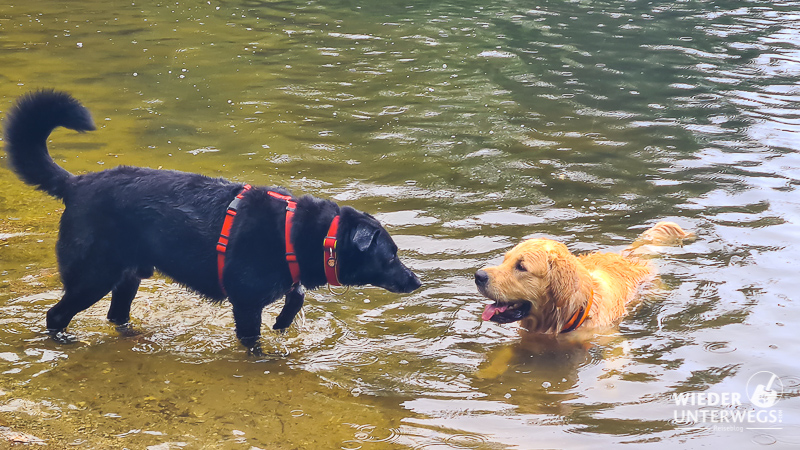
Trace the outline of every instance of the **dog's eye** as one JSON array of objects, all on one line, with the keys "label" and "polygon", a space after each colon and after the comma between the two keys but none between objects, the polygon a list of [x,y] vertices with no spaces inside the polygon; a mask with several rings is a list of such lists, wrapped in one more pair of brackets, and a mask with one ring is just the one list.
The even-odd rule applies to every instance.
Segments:
[{"label": "dog's eye", "polygon": [[515,267],[516,269],[517,270],[521,272],[525,272],[526,270],[522,260],[521,260],[519,261],[518,261]]}]

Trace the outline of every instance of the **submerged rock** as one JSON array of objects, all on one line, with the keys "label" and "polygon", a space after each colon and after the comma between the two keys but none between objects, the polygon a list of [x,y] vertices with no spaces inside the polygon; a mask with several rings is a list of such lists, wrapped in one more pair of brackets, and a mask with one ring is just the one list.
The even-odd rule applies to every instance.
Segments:
[{"label": "submerged rock", "polygon": [[0,427],[0,441],[7,441],[12,443],[27,444],[45,445],[47,443],[42,439],[32,435],[20,432],[15,431],[7,427]]}]

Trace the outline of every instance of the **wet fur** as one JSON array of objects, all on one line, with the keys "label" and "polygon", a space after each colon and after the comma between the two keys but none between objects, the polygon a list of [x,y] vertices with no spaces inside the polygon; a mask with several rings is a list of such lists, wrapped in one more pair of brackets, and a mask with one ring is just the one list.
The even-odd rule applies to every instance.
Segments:
[{"label": "wet fur", "polygon": [[594,253],[578,256],[573,255],[564,244],[548,239],[533,239],[522,242],[506,253],[502,265],[481,269],[476,274],[476,283],[480,292],[498,305],[514,305],[507,311],[496,313],[490,320],[502,323],[520,320],[522,327],[532,332],[559,333],[574,314],[587,305],[591,296],[592,303],[588,316],[581,328],[606,327],[626,314],[626,305],[632,298],[641,284],[653,275],[653,270],[647,262],[630,256],[635,248],[645,244],[664,245],[693,239],[694,235],[684,231],[676,224],[669,222],[660,222],[640,236],[622,255],[613,253]]},{"label": "wet fur", "polygon": [[[150,277],[156,269],[211,300],[222,301],[227,297],[218,283],[216,246],[229,202],[242,190],[242,184],[192,173],[123,166],[104,171],[74,176],[54,163],[48,153],[47,138],[55,127],[62,126],[83,132],[95,129],[90,114],[79,102],[67,94],[50,90],[31,93],[19,99],[6,118],[4,142],[11,168],[25,181],[65,202],[56,250],[65,294],[47,313],[47,329],[56,333],[65,329],[73,317],[112,292],[108,320],[119,325],[128,323],[131,304],[142,278]],[[313,289],[326,284],[323,263],[323,240],[333,216],[341,215],[337,247],[342,285],[374,285],[396,292],[411,292],[421,285],[417,277],[396,258],[397,247],[381,224],[372,216],[334,202],[306,195],[298,199],[292,234],[301,273],[301,286],[294,287],[285,259],[284,226],[286,203],[268,196],[268,190],[289,194],[283,187],[254,187],[241,201],[228,246],[223,280],[234,314],[237,336],[247,347],[255,348],[260,333],[262,308],[286,294],[286,303],[273,328],[287,328],[303,305],[303,286]]]}]

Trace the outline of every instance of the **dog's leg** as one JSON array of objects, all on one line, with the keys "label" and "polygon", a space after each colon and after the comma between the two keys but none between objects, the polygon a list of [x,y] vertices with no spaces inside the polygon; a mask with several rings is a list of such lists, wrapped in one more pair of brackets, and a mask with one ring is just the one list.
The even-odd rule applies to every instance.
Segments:
[{"label": "dog's leg", "polygon": [[499,377],[509,370],[513,361],[516,357],[515,347],[510,346],[506,346],[498,350],[491,352],[486,361],[478,370],[475,374],[476,378],[491,380],[495,379]]},{"label": "dog's leg", "polygon": [[88,284],[78,285],[65,283],[65,294],[59,302],[48,310],[46,320],[48,332],[54,335],[64,330],[75,315],[93,305],[111,291],[114,283],[108,283]]},{"label": "dog's leg", "polygon": [[299,285],[296,285],[286,294],[284,306],[277,318],[273,328],[275,330],[282,330],[289,327],[297,314],[302,308],[304,301],[305,293],[303,287]]},{"label": "dog's leg", "polygon": [[258,356],[262,355],[259,340],[262,320],[261,313],[262,308],[260,302],[243,300],[239,298],[230,297],[229,300],[232,305],[237,337],[244,346],[253,354]]},{"label": "dog's leg", "polygon": [[90,218],[83,217],[81,208],[75,209],[67,206],[60,222],[60,235],[56,246],[56,250],[64,291],[62,299],[47,311],[46,320],[48,332],[57,339],[75,315],[93,305],[111,291],[123,277],[124,267],[114,255],[117,249],[117,240],[109,237],[109,230],[96,228]]},{"label": "dog's leg", "polygon": [[119,326],[125,325],[129,322],[131,305],[134,298],[137,293],[140,282],[140,278],[134,273],[126,273],[121,280],[113,289],[111,303],[107,317],[109,321]]}]

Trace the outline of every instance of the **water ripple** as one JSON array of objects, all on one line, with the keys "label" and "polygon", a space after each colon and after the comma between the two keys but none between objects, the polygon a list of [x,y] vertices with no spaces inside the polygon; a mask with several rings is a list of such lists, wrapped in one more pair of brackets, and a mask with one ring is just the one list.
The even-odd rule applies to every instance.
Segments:
[{"label": "water ripple", "polygon": [[704,349],[709,352],[714,353],[730,353],[736,351],[736,347],[731,347],[729,342],[713,342],[705,344]]}]

